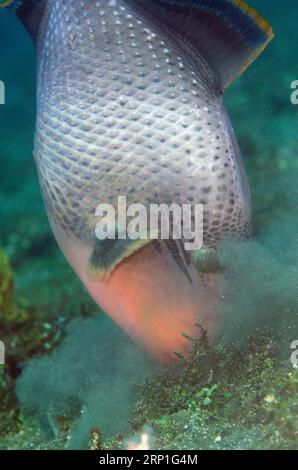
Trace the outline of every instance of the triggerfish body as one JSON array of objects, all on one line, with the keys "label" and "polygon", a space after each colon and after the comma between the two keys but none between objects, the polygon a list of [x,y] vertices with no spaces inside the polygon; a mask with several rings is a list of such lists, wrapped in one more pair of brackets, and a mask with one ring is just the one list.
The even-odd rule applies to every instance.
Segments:
[{"label": "triggerfish body", "polygon": [[[240,153],[232,127],[223,105],[223,92],[261,52],[273,36],[271,27],[242,0],[3,0],[1,6],[8,6],[23,22],[36,43],[38,71],[37,122],[34,152],[44,199],[52,227],[60,247],[94,299],[115,322],[156,357],[166,361],[175,357],[174,351],[187,354],[190,336],[197,336],[200,325],[212,339],[218,335],[221,319],[211,312],[213,303],[217,297],[216,280],[219,275],[208,260],[215,253],[218,242],[226,236],[249,237],[251,232],[251,209],[249,189]],[[203,245],[199,250],[187,251],[182,243],[171,237],[167,240],[158,235],[132,239],[119,236],[120,228],[115,217],[115,237],[99,239],[96,235],[97,209],[100,204],[108,204],[117,209],[119,196],[126,197],[126,205],[141,204],[150,211],[151,204],[203,205]]]}]

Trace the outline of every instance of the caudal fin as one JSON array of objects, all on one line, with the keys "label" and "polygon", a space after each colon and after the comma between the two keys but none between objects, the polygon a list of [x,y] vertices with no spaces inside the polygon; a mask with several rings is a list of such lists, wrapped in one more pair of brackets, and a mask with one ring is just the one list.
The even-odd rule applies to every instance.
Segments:
[{"label": "caudal fin", "polygon": [[127,0],[127,3],[150,21],[152,25],[158,28],[186,55],[192,55],[192,59],[195,64],[195,54],[203,57],[217,76],[222,87],[225,88],[245,70],[259,55],[274,36],[271,26],[252,8],[242,0]]}]

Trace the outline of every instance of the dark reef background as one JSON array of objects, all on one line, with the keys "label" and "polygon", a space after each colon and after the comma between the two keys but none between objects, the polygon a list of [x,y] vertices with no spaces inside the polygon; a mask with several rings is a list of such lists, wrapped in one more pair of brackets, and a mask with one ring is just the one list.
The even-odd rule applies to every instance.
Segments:
[{"label": "dark reef background", "polygon": [[[298,79],[297,51],[298,37],[297,21],[298,5],[296,0],[248,0],[273,26],[276,36],[266,51],[226,93],[225,101],[242,150],[251,188],[254,216],[254,237],[250,243],[224,243],[220,250],[221,260],[228,274],[222,288],[228,301],[219,306],[226,318],[225,342],[212,349],[204,339],[194,345],[192,358],[187,364],[167,371],[157,371],[99,310],[89,297],[61,254],[52,235],[42,201],[32,152],[35,114],[35,57],[33,44],[22,26],[7,11],[0,11],[0,79],[6,84],[6,104],[0,107],[0,337],[7,345],[7,365],[0,367],[0,448],[119,447],[127,437],[141,431],[143,425],[149,425],[156,438],[156,448],[298,448],[298,372],[290,363],[290,343],[298,338],[298,107],[291,103],[291,82]],[[99,428],[97,437],[90,440],[90,428]]]}]

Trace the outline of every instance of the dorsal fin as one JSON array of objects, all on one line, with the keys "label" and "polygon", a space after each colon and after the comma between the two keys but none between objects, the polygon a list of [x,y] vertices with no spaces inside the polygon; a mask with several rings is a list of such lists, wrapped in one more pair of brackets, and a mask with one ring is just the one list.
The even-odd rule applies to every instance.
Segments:
[{"label": "dorsal fin", "polygon": [[166,35],[173,37],[177,43],[177,35],[181,37],[181,42],[185,41],[204,58],[219,78],[221,87],[225,88],[251,64],[262,51],[273,37],[273,31],[269,25],[254,9],[250,7],[242,0],[127,0],[126,2],[135,10],[154,21],[159,28],[163,28]]},{"label": "dorsal fin", "polygon": [[45,8],[46,4],[48,0],[5,0],[0,3],[0,7],[8,7],[9,10],[13,11],[24,25],[29,32],[35,42],[37,37],[39,30],[40,25]]}]

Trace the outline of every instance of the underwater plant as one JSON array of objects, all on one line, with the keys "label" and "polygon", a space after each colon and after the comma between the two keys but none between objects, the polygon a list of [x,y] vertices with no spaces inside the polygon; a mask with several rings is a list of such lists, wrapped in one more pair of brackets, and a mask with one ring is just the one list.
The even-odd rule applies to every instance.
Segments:
[{"label": "underwater plant", "polygon": [[0,250],[0,318],[1,322],[6,324],[11,323],[15,324],[22,323],[28,319],[27,312],[26,314],[25,310],[17,306],[14,301],[14,283],[13,272],[9,260],[7,256],[4,252]]}]

